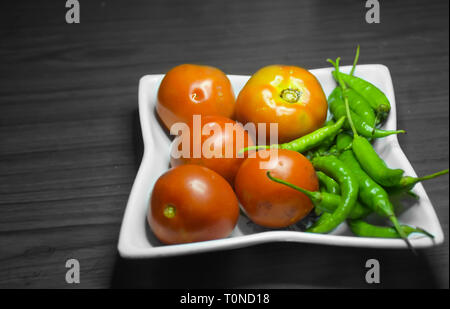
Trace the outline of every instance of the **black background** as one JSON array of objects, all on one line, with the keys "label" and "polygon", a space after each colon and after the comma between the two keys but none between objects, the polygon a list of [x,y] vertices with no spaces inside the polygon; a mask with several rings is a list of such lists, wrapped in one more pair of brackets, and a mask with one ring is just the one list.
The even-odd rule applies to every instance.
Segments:
[{"label": "black background", "polygon": [[[292,243],[273,243],[240,249],[178,257],[128,262],[118,257],[116,248],[120,226],[127,199],[142,156],[142,145],[137,109],[137,85],[141,75],[165,72],[177,64],[189,62],[216,66],[229,74],[251,74],[264,65],[278,63],[298,65],[310,69],[328,66],[324,59],[342,56],[345,65],[351,63],[356,43],[361,45],[360,63],[382,63],[389,67],[393,78],[397,103],[398,127],[407,130],[408,134],[399,136],[401,147],[420,176],[449,166],[449,80],[448,1],[381,1],[381,24],[365,23],[365,9],[363,0],[253,1],[116,1],[81,0],[81,24],[65,24],[65,1],[22,1],[1,1],[0,8],[0,288],[75,287],[65,283],[65,260],[76,257],[81,263],[81,283],[76,287],[137,287],[220,288],[224,287],[259,288],[337,287],[360,288],[386,287],[415,288],[449,287],[448,225],[449,221],[448,175],[424,184],[445,232],[446,241],[442,246],[420,251],[417,257],[407,251],[342,248]],[[365,283],[365,260],[376,257],[381,263],[381,284],[374,286]]]}]

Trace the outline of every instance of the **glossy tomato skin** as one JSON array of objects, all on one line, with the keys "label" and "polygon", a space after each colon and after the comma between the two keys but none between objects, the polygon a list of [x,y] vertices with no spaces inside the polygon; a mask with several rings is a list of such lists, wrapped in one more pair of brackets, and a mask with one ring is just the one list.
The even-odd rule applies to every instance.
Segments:
[{"label": "glossy tomato skin", "polygon": [[[326,97],[318,80],[308,71],[302,68],[294,66],[272,65],[259,69],[249,80],[239,94],[236,103],[236,117],[238,121],[245,124],[249,122],[256,123],[278,123],[278,143],[288,142],[311,132],[321,127],[324,123],[326,119],[328,106]],[[268,124],[265,132],[269,132]]]},{"label": "glossy tomato skin", "polygon": [[214,67],[188,64],[182,64],[171,69],[165,76],[162,81],[158,91],[158,98],[156,108],[158,114],[164,124],[169,130],[174,123],[179,122],[187,123],[192,120],[192,115],[218,115],[230,118],[234,118],[235,102],[235,98],[230,81],[222,71]]},{"label": "glossy tomato skin", "polygon": [[184,165],[171,169],[161,176],[156,182],[151,195],[148,217],[149,226],[160,241],[166,244],[184,243],[216,239],[225,237],[230,234],[237,222],[239,214],[239,208],[237,199],[229,183],[218,174],[210,169],[196,165]]},{"label": "glossy tomato skin", "polygon": [[[186,152],[186,156],[182,154],[176,156],[171,150],[171,165],[174,167],[185,164],[195,164],[204,166],[213,170],[222,176],[233,186],[235,176],[240,166],[244,162],[247,153],[238,156],[238,151],[243,148],[254,144],[251,138],[241,125],[228,118],[219,116],[206,116],[201,118],[201,123],[198,130],[195,130],[192,121],[189,125],[189,135],[181,134],[176,141],[179,142],[177,148],[181,154],[185,140],[189,145],[189,152]],[[206,148],[200,153],[200,157],[194,157],[194,148],[201,149]],[[206,130],[210,134],[202,134],[202,130]],[[197,134],[197,138],[193,137]]]},{"label": "glossy tomato skin", "polygon": [[[308,159],[299,153],[293,151],[278,149],[278,156],[268,157],[269,150],[258,151],[255,158],[248,158],[241,166],[235,180],[235,190],[239,200],[245,212],[250,219],[257,224],[265,227],[274,228],[280,228],[288,226],[297,222],[303,218],[313,209],[313,205],[307,196],[302,193],[283,185],[270,180],[267,176],[267,171],[270,171],[272,176],[285,180],[293,184],[308,190],[315,191],[319,189],[318,180],[316,174],[312,165]],[[261,163],[269,163],[270,167],[262,167]]]}]

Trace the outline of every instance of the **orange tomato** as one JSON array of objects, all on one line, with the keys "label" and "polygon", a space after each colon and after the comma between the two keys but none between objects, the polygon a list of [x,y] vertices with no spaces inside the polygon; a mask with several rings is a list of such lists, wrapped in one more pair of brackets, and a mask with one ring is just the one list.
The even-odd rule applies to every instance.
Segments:
[{"label": "orange tomato", "polygon": [[[278,142],[281,143],[287,142],[307,134],[321,127],[326,119],[328,106],[326,97],[318,80],[308,71],[302,68],[294,66],[271,65],[263,68],[256,72],[249,80],[239,94],[236,103],[236,117],[238,121],[245,124],[249,122],[256,124],[259,123],[266,123],[266,133],[270,132],[268,123],[278,123]],[[269,136],[266,141],[269,142]]]},{"label": "orange tomato", "polygon": [[[288,226],[297,222],[308,214],[313,209],[313,205],[309,198],[304,194],[286,186],[275,182],[271,180],[267,177],[267,171],[270,171],[272,176],[285,180],[293,184],[308,190],[315,191],[319,189],[318,180],[314,168],[308,159],[296,151],[277,149],[277,156],[269,156],[270,150],[262,150],[257,152],[255,157],[246,159],[239,169],[235,179],[235,191],[242,206],[248,217],[255,223],[265,227],[274,228],[279,228]],[[268,164],[270,166],[264,166],[260,163]]]},{"label": "orange tomato", "polygon": [[[175,152],[171,151],[171,165],[174,167],[184,164],[195,164],[207,167],[218,173],[222,176],[231,184],[233,184],[235,176],[240,166],[245,159],[246,154],[239,156],[237,154],[240,149],[254,144],[251,138],[241,125],[228,118],[217,116],[206,116],[201,118],[201,126],[195,131],[192,121],[189,125],[189,135],[182,134],[178,139],[178,157],[175,157]],[[194,157],[194,149],[196,148],[201,151],[198,158]],[[185,144],[189,146],[189,151],[183,153],[182,148]],[[209,133],[207,134],[202,134],[202,130]]]},{"label": "orange tomato", "polygon": [[179,122],[187,123],[192,120],[192,115],[218,115],[230,118],[234,117],[235,99],[231,84],[226,75],[220,70],[213,67],[188,64],[183,64],[171,69],[165,76],[162,81],[158,91],[158,99],[156,107],[157,112],[163,123],[169,130],[174,123]]},{"label": "orange tomato", "polygon": [[238,202],[232,188],[227,181],[215,172],[207,168],[196,165],[183,165],[171,169],[161,176],[156,182],[152,191],[148,216],[148,222],[156,237],[165,244],[171,244],[192,242],[216,239],[228,236],[232,231],[237,222],[239,214]]}]

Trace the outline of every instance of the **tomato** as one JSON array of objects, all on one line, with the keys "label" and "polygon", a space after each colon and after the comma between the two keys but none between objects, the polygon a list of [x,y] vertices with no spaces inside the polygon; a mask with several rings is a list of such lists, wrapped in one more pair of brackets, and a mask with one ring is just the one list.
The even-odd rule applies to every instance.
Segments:
[{"label": "tomato", "polygon": [[[290,150],[277,149],[278,156],[269,156],[270,150],[257,151],[256,157],[246,159],[240,168],[236,176],[235,183],[235,191],[242,206],[248,217],[255,223],[265,227],[274,228],[279,228],[288,226],[297,222],[308,214],[313,209],[313,204],[306,195],[284,185],[274,182],[267,177],[267,171],[270,171],[272,176],[285,180],[293,184],[308,190],[315,191],[319,189],[318,180],[314,168],[308,159],[301,154]],[[266,167],[261,164],[262,163],[270,165]]]},{"label": "tomato", "polygon": [[[326,119],[328,106],[326,97],[319,82],[310,72],[302,68],[294,66],[271,65],[263,68],[256,72],[249,80],[239,94],[236,103],[236,117],[238,121],[245,124],[249,122],[256,124],[259,123],[267,123],[265,132],[269,132],[269,127],[268,123],[278,123],[278,142],[281,143],[287,142],[307,134],[321,127]],[[269,136],[266,141],[269,142]]]},{"label": "tomato", "polygon": [[164,124],[169,130],[174,123],[179,122],[187,123],[192,120],[192,115],[218,115],[230,118],[234,117],[235,100],[234,93],[230,82],[226,75],[220,70],[213,67],[188,64],[182,64],[171,69],[165,76],[162,81],[158,91],[158,98],[156,108],[158,114]]},{"label": "tomato", "polygon": [[215,172],[207,168],[196,165],[183,165],[169,170],[156,181],[151,195],[150,208],[148,215],[148,222],[156,237],[165,244],[171,244],[192,242],[216,239],[228,236],[232,231],[237,222],[239,214],[238,202],[232,188],[227,181]]},{"label": "tomato", "polygon": [[[178,151],[177,152],[171,151],[171,165],[175,167],[184,164],[193,164],[202,165],[211,169],[223,176],[232,186],[236,174],[240,166],[245,159],[245,155],[237,155],[238,151],[243,148],[254,144],[251,138],[241,125],[228,118],[217,116],[206,116],[201,118],[201,124],[198,125],[198,130],[195,129],[192,122],[189,125],[189,134],[182,134],[175,141],[179,144],[174,144]],[[201,151],[198,157],[194,157],[194,149],[196,148]],[[189,150],[184,153],[182,148],[188,144]],[[202,131],[209,134],[202,134]]]}]

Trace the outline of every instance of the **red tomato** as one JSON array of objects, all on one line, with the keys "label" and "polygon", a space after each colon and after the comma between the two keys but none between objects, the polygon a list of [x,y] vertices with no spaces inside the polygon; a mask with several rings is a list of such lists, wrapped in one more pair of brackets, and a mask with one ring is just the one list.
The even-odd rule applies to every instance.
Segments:
[{"label": "red tomato", "polygon": [[239,214],[239,208],[237,199],[229,183],[217,173],[207,168],[196,165],[183,165],[171,169],[161,176],[156,182],[151,195],[150,208],[148,215],[148,222],[153,232],[160,241],[167,244],[171,244],[192,242],[216,239],[228,236],[232,231],[237,222]]},{"label": "red tomato", "polygon": [[174,123],[179,122],[187,123],[192,120],[192,115],[217,115],[231,118],[234,116],[235,100],[234,93],[230,82],[226,75],[220,70],[213,67],[188,64],[183,64],[173,68],[166,74],[161,83],[158,93],[158,99],[156,109],[159,116],[165,125],[169,130]]},{"label": "red tomato", "polygon": [[[288,142],[311,132],[321,127],[326,119],[328,106],[326,97],[318,80],[308,71],[302,68],[293,66],[272,65],[263,68],[256,72],[249,80],[239,94],[236,103],[236,117],[238,121],[244,124],[250,122],[255,124],[262,123],[278,123],[278,143]],[[266,124],[266,132],[269,132],[269,126]]]},{"label": "red tomato", "polygon": [[[293,184],[308,190],[314,191],[318,190],[318,180],[314,168],[308,159],[299,153],[288,150],[278,149],[278,155],[269,157],[270,150],[261,150],[256,153],[256,158],[251,157],[245,160],[238,172],[235,179],[235,190],[239,200],[248,217],[255,223],[265,227],[274,228],[279,228],[288,226],[295,223],[306,216],[313,208],[313,204],[306,195],[284,185],[274,182],[267,177],[267,171],[270,171],[272,176],[285,180]],[[268,164],[269,162],[270,167],[264,167],[261,163]]]},{"label": "red tomato", "polygon": [[[198,129],[195,129],[192,122],[189,125],[189,135],[183,134],[175,140],[179,143],[177,149],[182,155],[176,159],[174,151],[171,152],[171,165],[175,167],[184,164],[195,164],[207,167],[218,173],[222,176],[231,184],[233,184],[235,176],[240,166],[245,159],[245,155],[237,155],[238,151],[243,148],[254,144],[251,138],[241,125],[228,118],[217,116],[207,116],[201,118],[201,124],[198,124]],[[194,148],[200,150],[199,157],[194,158]],[[182,152],[184,145],[188,145],[189,149],[183,156]],[[207,132],[207,134],[202,134],[203,129],[203,133]]]}]

